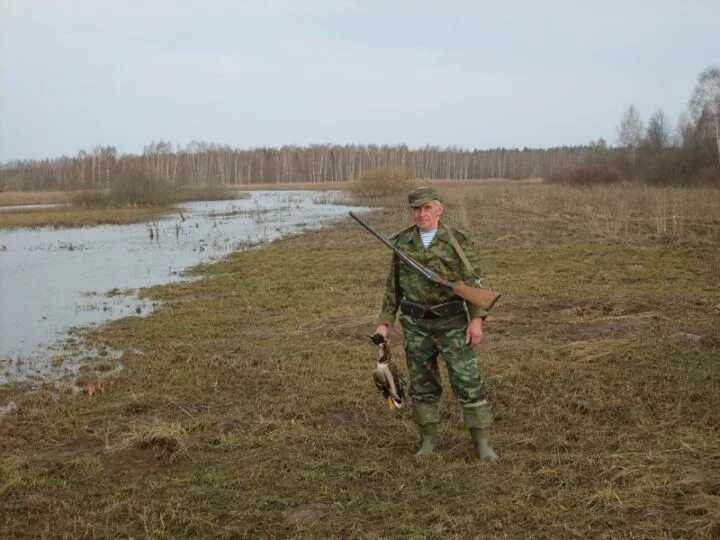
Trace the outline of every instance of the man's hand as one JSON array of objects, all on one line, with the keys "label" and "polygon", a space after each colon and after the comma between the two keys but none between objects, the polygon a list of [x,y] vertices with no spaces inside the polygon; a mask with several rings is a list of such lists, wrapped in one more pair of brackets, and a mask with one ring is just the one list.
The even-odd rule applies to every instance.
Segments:
[{"label": "man's hand", "polygon": [[376,334],[380,334],[381,335],[387,340],[388,329],[388,325],[382,324],[381,324],[375,329],[374,333]]},{"label": "man's hand", "polygon": [[467,344],[471,347],[477,346],[483,339],[482,318],[473,318],[468,326],[465,339]]}]

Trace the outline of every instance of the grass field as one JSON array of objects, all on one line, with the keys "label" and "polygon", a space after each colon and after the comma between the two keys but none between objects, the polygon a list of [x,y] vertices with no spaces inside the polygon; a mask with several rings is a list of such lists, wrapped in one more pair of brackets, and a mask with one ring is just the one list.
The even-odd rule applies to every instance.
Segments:
[{"label": "grass field", "polygon": [[[31,393],[20,387],[0,387],[0,405],[16,404],[0,421],[0,537],[41,537],[570,538],[720,538],[720,191],[661,190],[633,187],[587,189],[511,184],[444,184],[449,222],[469,230],[480,248],[486,285],[504,294],[485,324],[486,340],[478,349],[479,363],[491,389],[495,412],[494,445],[501,459],[492,465],[474,460],[458,409],[448,389],[442,400],[438,454],[419,464],[412,459],[418,439],[408,411],[390,412],[370,380],[375,351],[369,340],[381,298],[390,253],[350,219],[328,230],[296,236],[195,269],[201,280],[146,289],[142,294],[165,303],[148,318],[129,318],[111,323],[86,337],[97,348],[123,350],[122,370],[103,380],[102,390],[91,397],[72,389],[44,386]],[[379,209],[367,219],[386,235],[405,226],[408,218],[400,198],[372,199]],[[81,385],[101,378],[112,366],[102,353],[77,380]],[[394,335],[393,350],[402,359],[401,339]]]}]

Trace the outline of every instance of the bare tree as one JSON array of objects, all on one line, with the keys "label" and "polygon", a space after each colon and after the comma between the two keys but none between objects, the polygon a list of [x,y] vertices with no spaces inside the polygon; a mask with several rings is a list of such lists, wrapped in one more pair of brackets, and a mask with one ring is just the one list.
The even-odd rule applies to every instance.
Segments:
[{"label": "bare tree", "polygon": [[679,115],[675,129],[671,139],[674,146],[681,147],[685,145],[688,139],[688,135],[693,128],[692,123],[686,111],[682,111]]},{"label": "bare tree", "polygon": [[631,157],[631,164],[635,169],[637,156],[637,150],[642,141],[643,135],[643,124],[637,109],[631,104],[628,108],[623,117],[620,124],[617,129],[619,145],[629,149]]},{"label": "bare tree", "polygon": [[709,132],[714,133],[718,154],[718,163],[720,163],[720,66],[706,68],[700,75],[689,104],[692,114],[698,128],[703,129],[706,125]]},{"label": "bare tree", "polygon": [[657,110],[651,117],[648,123],[646,138],[649,146],[654,152],[659,153],[670,145],[671,135],[671,130],[665,113],[661,110]]}]

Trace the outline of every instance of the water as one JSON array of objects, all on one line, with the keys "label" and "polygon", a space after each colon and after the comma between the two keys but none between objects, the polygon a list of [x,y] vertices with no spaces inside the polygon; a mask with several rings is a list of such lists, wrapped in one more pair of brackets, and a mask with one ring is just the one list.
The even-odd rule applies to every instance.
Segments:
[{"label": "water", "polygon": [[138,288],[185,279],[183,271],[202,262],[220,259],[232,251],[262,244],[299,231],[319,228],[335,220],[346,217],[350,207],[327,201],[341,197],[338,193],[299,191],[249,192],[249,198],[242,199],[181,204],[178,211],[151,223],[57,229],[53,228],[0,230],[0,275],[0,383],[39,380],[55,377],[51,359],[53,352],[62,347],[71,328],[96,324],[126,316],[146,315],[157,306],[136,298]]}]

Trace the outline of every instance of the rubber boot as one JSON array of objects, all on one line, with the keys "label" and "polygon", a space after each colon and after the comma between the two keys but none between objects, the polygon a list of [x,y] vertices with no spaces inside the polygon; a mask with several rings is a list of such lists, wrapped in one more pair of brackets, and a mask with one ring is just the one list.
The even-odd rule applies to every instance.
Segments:
[{"label": "rubber boot", "polygon": [[498,457],[493,450],[490,441],[490,426],[492,422],[492,415],[489,404],[486,402],[479,405],[473,404],[468,404],[463,406],[463,416],[465,424],[469,429],[476,457],[488,461],[496,461]]},{"label": "rubber boot", "polygon": [[493,450],[490,443],[489,429],[478,429],[472,428],[470,432],[475,451],[477,457],[486,461],[496,461],[498,457]]},{"label": "rubber boot", "polygon": [[437,444],[437,429],[439,421],[439,412],[437,403],[421,403],[414,405],[414,420],[419,426],[421,437],[421,447],[414,456],[416,460],[421,460],[430,455],[434,450]]},{"label": "rubber boot", "polygon": [[419,426],[421,435],[421,446],[414,456],[416,460],[421,460],[430,455],[434,450],[437,444],[437,430],[438,424],[427,424]]}]

